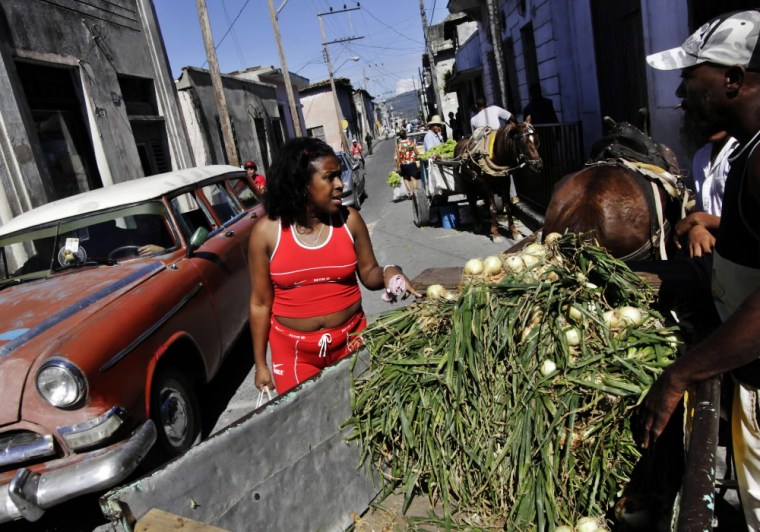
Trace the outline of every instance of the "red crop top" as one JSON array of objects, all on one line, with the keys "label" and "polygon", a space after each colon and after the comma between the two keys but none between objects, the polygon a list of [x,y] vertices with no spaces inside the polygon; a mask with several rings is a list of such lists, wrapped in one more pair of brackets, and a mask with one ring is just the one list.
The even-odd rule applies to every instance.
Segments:
[{"label": "red crop top", "polygon": [[292,318],[304,318],[328,314],[345,309],[362,299],[356,276],[358,264],[353,238],[342,216],[336,225],[331,218],[327,240],[317,247],[308,247],[297,240],[292,226],[281,223],[278,232],[277,243],[270,259],[270,274],[274,287],[273,315]]}]

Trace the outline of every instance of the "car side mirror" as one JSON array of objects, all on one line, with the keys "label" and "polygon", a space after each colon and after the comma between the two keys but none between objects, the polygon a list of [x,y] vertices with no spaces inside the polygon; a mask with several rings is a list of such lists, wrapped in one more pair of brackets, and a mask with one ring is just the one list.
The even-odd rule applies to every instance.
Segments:
[{"label": "car side mirror", "polygon": [[207,240],[209,232],[205,227],[199,227],[193,234],[190,240],[187,250],[186,256],[191,256],[195,250],[196,250]]}]

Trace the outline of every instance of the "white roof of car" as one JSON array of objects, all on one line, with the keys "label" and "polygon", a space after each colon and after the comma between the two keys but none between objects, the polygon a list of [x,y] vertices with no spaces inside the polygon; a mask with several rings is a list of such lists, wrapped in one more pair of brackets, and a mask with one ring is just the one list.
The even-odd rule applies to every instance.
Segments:
[{"label": "white roof of car", "polygon": [[243,172],[241,168],[225,165],[213,165],[180,170],[136,179],[85,192],[48,203],[19,215],[0,227],[0,237],[28,228],[99,211],[158,198],[177,189],[181,189],[214,177],[235,172]]}]

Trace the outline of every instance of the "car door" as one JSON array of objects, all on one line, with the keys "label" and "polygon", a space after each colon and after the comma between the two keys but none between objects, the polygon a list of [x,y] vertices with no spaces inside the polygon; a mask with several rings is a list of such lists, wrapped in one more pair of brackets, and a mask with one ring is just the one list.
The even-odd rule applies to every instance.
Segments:
[{"label": "car door", "polygon": [[[228,350],[247,321],[250,286],[246,260],[242,247],[236,235],[234,224],[219,223],[219,218],[212,214],[208,205],[203,201],[204,193],[199,189],[192,193],[188,192],[171,199],[171,205],[186,240],[201,226],[210,231],[208,238],[187,260],[198,270],[211,301],[220,333],[220,347],[222,354]],[[232,211],[230,220],[238,216]]]}]

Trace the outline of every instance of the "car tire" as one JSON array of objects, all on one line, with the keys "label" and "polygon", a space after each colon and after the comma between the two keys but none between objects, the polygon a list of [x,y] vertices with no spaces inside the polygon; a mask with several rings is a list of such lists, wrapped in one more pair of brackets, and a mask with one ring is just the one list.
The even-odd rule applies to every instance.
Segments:
[{"label": "car tire", "polygon": [[151,394],[151,417],[156,425],[157,439],[154,449],[162,458],[169,459],[181,455],[201,440],[202,419],[197,394],[186,375],[175,368],[167,368],[160,371],[155,379]]}]

